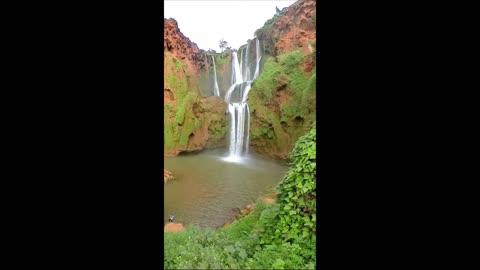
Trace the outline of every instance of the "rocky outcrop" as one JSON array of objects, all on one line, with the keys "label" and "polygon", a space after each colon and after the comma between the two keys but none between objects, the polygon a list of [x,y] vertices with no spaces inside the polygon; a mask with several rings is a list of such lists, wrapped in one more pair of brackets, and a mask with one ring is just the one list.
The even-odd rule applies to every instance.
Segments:
[{"label": "rocky outcrop", "polygon": [[170,52],[177,58],[181,60],[185,60],[185,63],[189,64],[189,68],[191,68],[198,72],[201,69],[205,68],[207,59],[206,54],[203,50],[200,50],[196,44],[192,42],[186,37],[181,32],[175,19],[164,19],[164,51]]},{"label": "rocky outcrop", "polygon": [[181,223],[177,223],[169,222],[171,223],[167,223],[164,227],[164,232],[177,232],[182,231],[186,228]]},{"label": "rocky outcrop", "polygon": [[174,179],[174,178],[173,174],[169,171],[165,169],[164,170],[164,183],[168,183],[166,182]]},{"label": "rocky outcrop", "polygon": [[313,52],[313,48],[309,43],[316,38],[316,0],[299,0],[286,9],[282,14],[272,19],[271,24],[266,31],[260,33],[259,38],[270,41],[274,47],[275,54],[280,54],[294,50],[296,48],[300,48],[303,53],[306,54]]},{"label": "rocky outcrop", "polygon": [[256,34],[265,49],[266,54],[263,61],[262,73],[252,85],[248,101],[251,111],[251,146],[259,153],[286,160],[292,150],[297,139],[308,131],[311,125],[316,119],[316,19],[316,0],[299,0],[265,23],[263,27],[257,30]]},{"label": "rocky outcrop", "polygon": [[205,97],[209,90],[210,85],[209,78],[210,69],[206,53],[181,33],[177,23],[174,19],[164,19],[165,31],[164,46],[164,156],[171,156],[177,155],[182,152],[197,151],[209,147],[217,147],[225,144],[226,127],[225,102],[219,97]]}]

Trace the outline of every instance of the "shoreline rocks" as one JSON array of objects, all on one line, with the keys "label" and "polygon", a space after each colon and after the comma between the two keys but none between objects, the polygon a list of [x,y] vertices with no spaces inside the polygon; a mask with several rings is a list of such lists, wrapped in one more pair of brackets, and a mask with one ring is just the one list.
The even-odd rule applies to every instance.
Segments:
[{"label": "shoreline rocks", "polygon": [[169,171],[165,169],[164,170],[164,183],[166,183],[168,181],[175,179],[172,173]]},{"label": "shoreline rocks", "polygon": [[186,228],[182,225],[184,224],[179,223],[169,222],[164,227],[164,232],[177,232],[182,231]]}]

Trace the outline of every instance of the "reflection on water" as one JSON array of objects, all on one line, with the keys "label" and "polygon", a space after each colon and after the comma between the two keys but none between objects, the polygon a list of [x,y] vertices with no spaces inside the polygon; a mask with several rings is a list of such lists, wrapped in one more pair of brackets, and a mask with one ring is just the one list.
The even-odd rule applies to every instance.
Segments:
[{"label": "reflection on water", "polygon": [[256,156],[251,156],[239,162],[227,162],[222,155],[224,150],[203,151],[199,154],[192,154],[165,158],[165,168],[174,174],[175,179],[165,184],[164,209],[164,222],[168,221],[169,214],[175,214],[175,221],[187,224],[193,224],[205,227],[216,227],[231,219],[236,215],[232,208],[241,208],[254,201],[261,195],[272,191],[282,179],[287,170],[287,166],[276,161],[267,160]]}]

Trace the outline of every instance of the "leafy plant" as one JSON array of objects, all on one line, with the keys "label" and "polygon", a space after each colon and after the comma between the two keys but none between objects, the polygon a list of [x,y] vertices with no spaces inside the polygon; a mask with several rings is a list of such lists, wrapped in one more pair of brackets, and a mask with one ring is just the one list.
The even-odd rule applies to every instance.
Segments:
[{"label": "leafy plant", "polygon": [[291,154],[292,162],[291,166],[285,178],[279,185],[278,192],[278,201],[280,208],[276,213],[274,225],[269,227],[275,232],[269,235],[263,242],[268,244],[270,240],[275,243],[298,241],[303,242],[316,241],[316,140],[316,129],[314,125],[309,133],[303,136],[298,140],[294,149]]}]

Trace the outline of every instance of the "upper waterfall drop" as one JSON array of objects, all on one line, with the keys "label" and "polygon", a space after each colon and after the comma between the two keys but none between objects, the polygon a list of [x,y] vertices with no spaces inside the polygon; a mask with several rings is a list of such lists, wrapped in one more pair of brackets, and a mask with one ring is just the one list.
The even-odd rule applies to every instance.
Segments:
[{"label": "upper waterfall drop", "polygon": [[218,84],[216,72],[215,60],[212,54],[211,58],[212,57],[214,72],[214,95],[216,96],[220,96],[220,94]]},{"label": "upper waterfall drop", "polygon": [[238,53],[234,52],[232,54],[233,63],[235,78],[235,84],[241,84],[243,81],[242,75],[240,67],[238,60],[237,54]]},{"label": "upper waterfall drop", "polygon": [[249,47],[249,43],[247,43],[247,46],[245,50],[245,59],[244,63],[245,63],[244,67],[242,71],[243,71],[243,77],[245,81],[247,81],[249,80],[250,72],[248,64],[248,57]]}]

